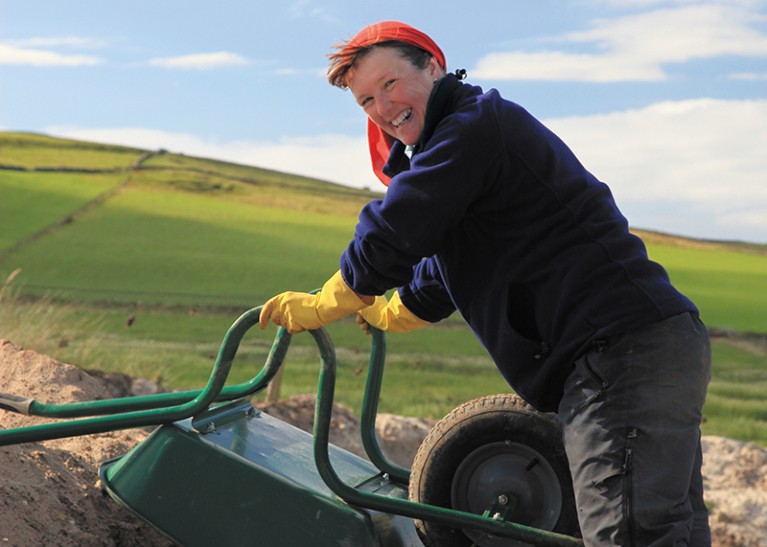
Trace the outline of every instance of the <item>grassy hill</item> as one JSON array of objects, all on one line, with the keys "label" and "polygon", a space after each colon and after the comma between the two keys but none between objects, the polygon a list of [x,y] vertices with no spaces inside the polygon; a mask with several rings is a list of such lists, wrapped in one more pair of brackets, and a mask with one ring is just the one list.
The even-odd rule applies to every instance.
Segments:
[{"label": "grassy hill", "polygon": [[247,304],[289,287],[312,287],[327,273],[334,270],[359,208],[373,197],[372,193],[270,171],[165,153],[148,154],[140,150],[61,141],[39,136],[5,133],[0,150],[0,164],[18,166],[20,170],[2,170],[4,195],[0,242],[0,275],[22,267],[25,292],[36,294],[52,289],[66,297],[92,301],[172,303],[200,305]]},{"label": "grassy hill", "polygon": [[[284,290],[316,289],[338,266],[338,258],[351,237],[359,208],[379,194],[268,170],[170,153],[5,132],[0,136],[0,283],[13,274],[14,279],[0,299],[0,335],[77,364],[156,377],[172,387],[198,386],[204,381],[221,336],[237,314]],[[722,332],[767,334],[767,246],[692,240],[640,231],[652,258],[664,264],[676,285],[699,304],[706,324]],[[389,337],[390,390],[385,389],[382,411],[439,416],[466,398],[507,389],[487,357],[458,317],[410,335]],[[718,417],[708,419],[708,431],[733,430],[767,445],[767,360],[762,338],[717,339],[715,346],[717,373],[708,403]],[[367,340],[351,322],[341,322],[330,330],[339,352],[339,366],[349,373],[339,375],[339,400],[357,408],[363,380],[354,374],[366,366]],[[307,337],[296,337],[283,393],[313,391],[316,380],[316,358]],[[275,331],[253,332],[242,352],[246,366],[234,368],[235,379],[251,377],[261,364]],[[408,386],[425,386],[415,401]]]}]

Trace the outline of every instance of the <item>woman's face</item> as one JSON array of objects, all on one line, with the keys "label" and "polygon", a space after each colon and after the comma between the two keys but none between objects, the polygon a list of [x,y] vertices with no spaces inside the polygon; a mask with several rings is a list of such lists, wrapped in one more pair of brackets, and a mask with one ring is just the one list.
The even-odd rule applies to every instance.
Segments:
[{"label": "woman's face", "polygon": [[419,69],[395,49],[388,47],[377,47],[362,58],[348,82],[348,86],[357,101],[372,121],[390,135],[407,145],[416,145],[424,128],[427,103],[435,81],[442,76],[442,71],[433,57],[425,69]]}]

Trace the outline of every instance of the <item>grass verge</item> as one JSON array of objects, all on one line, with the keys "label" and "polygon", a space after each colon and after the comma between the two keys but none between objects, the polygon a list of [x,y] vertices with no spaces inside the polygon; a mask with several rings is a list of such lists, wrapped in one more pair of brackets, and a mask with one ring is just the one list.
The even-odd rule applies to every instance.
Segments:
[{"label": "grass verge", "polygon": [[[20,298],[7,281],[0,289],[0,337],[81,367],[120,372],[153,380],[168,389],[190,389],[202,387],[208,379],[221,339],[237,314],[155,309],[137,311],[122,307],[104,308],[59,303],[49,297],[32,301]],[[386,371],[379,411],[417,417],[440,418],[462,402],[478,396],[510,391],[493,364],[466,329],[456,321],[444,327],[429,328],[405,335],[390,335],[387,339]],[[764,339],[714,338],[712,342],[714,361],[713,376],[704,413],[703,433],[767,445],[767,343]],[[342,320],[328,329],[336,348],[338,370],[335,400],[358,412],[361,406],[369,358],[370,341],[351,320]],[[296,335],[286,358],[280,396],[316,392],[319,369],[319,355],[310,336]],[[229,379],[230,384],[243,382],[257,375],[264,363],[276,331],[272,328],[262,331],[255,327],[244,337]]]}]

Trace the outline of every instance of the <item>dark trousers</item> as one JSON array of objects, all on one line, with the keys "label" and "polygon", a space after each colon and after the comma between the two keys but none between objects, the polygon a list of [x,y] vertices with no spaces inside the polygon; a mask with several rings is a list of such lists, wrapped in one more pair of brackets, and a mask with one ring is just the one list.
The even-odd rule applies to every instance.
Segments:
[{"label": "dark trousers", "polygon": [[685,313],[630,333],[595,342],[592,350],[578,360],[565,386],[565,395],[559,408],[576,496],[577,509],[585,544],[591,546],[709,546],[711,542],[707,511],[703,499],[700,433],[701,413],[711,373],[710,345],[705,328],[695,315]]}]

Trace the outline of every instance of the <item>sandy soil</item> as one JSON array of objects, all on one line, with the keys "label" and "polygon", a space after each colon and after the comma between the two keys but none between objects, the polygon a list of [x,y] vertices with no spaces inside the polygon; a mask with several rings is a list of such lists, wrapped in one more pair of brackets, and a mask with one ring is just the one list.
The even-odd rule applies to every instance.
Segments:
[{"label": "sandy soil", "polygon": [[[171,542],[104,494],[99,484],[97,469],[101,461],[124,453],[148,434],[142,430],[131,430],[5,447],[0,447],[0,544],[24,547],[44,545],[75,546],[171,546]],[[754,445],[717,437],[704,437],[704,473],[708,502],[711,509],[711,524],[716,546],[767,547],[767,451]],[[43,402],[59,403],[107,398],[152,390],[146,382],[115,375],[88,374],[80,369],[0,340],[0,391],[30,397]],[[383,451],[397,464],[409,466],[418,446],[432,424],[427,421],[384,414],[378,418],[377,431]],[[262,407],[267,413],[310,431],[315,403],[313,396],[300,396]],[[346,409],[339,406],[335,408],[330,441],[362,456],[358,420]],[[0,427],[7,428],[40,423],[41,419],[0,411]]]}]

